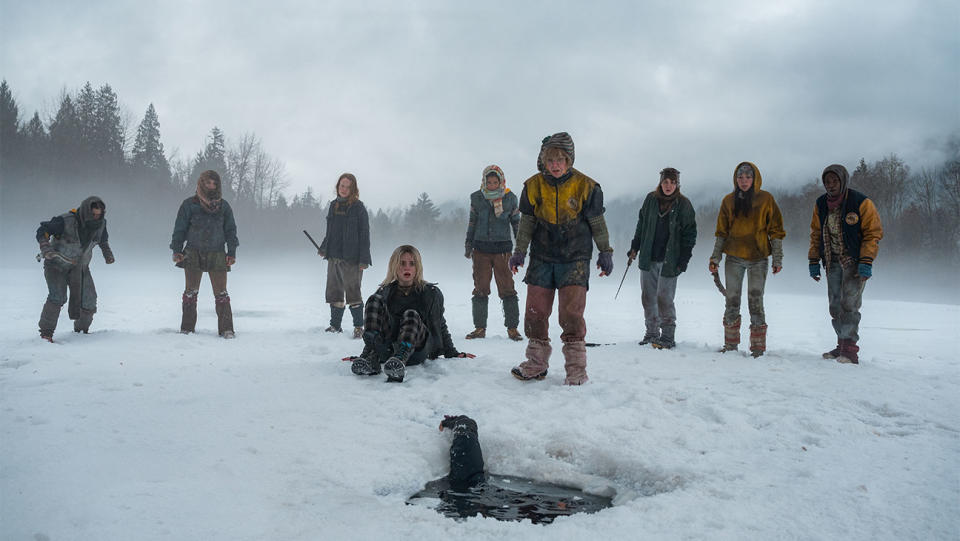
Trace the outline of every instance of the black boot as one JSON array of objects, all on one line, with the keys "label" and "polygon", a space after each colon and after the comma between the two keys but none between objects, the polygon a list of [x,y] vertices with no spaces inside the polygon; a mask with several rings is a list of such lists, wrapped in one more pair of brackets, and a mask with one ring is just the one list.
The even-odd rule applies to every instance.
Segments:
[{"label": "black boot", "polygon": [[61,305],[46,301],[42,309],[39,324],[40,333],[41,337],[48,341],[52,342],[52,337],[57,325],[58,320],[61,309]]},{"label": "black boot", "polygon": [[351,371],[357,375],[376,375],[381,373],[381,355],[383,348],[379,346],[379,340],[378,333],[371,331],[363,333],[364,348],[360,355],[352,360]]},{"label": "black boot", "polygon": [[393,346],[393,355],[388,359],[384,365],[384,370],[388,377],[387,382],[402,382],[405,374],[405,366],[414,350],[413,345],[408,342],[396,342]]},{"label": "black boot", "polygon": [[184,291],[182,298],[182,316],[180,333],[186,334],[194,332],[197,320],[197,299],[198,291],[194,290],[190,291]]},{"label": "black boot", "polygon": [[332,304],[330,306],[331,315],[330,320],[330,325],[325,330],[325,332],[336,333],[342,333],[341,322],[346,308]]}]

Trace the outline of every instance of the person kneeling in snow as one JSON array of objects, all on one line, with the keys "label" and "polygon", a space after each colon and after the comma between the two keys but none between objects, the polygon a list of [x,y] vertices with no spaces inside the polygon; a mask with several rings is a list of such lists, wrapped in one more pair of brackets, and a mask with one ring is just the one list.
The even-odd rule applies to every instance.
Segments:
[{"label": "person kneeling in snow", "polygon": [[458,352],[453,343],[444,317],[443,296],[439,288],[434,284],[424,281],[422,259],[418,250],[410,245],[401,245],[391,255],[386,276],[377,291],[367,299],[364,309],[364,348],[359,356],[347,358],[352,361],[352,373],[359,375],[378,375],[383,370],[388,375],[388,381],[403,382],[406,366],[420,363],[427,359],[435,359],[441,354],[448,358],[475,358],[474,354]]}]

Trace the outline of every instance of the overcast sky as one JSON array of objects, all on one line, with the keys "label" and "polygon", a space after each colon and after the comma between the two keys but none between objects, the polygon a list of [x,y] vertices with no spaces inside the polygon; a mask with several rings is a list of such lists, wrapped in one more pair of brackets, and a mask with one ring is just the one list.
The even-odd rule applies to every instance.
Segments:
[{"label": "overcast sky", "polygon": [[743,159],[757,163],[767,188],[794,185],[816,178],[825,165],[839,161],[852,169],[861,156],[872,162],[894,151],[914,167],[937,164],[945,138],[960,131],[960,4],[955,0],[912,1],[538,2],[363,2],[180,2],[0,0],[0,78],[6,78],[25,118],[38,109],[45,120],[54,113],[59,88],[74,92],[86,82],[112,85],[136,124],[151,101],[157,107],[165,150],[190,157],[203,147],[211,126],[220,126],[230,140],[254,131],[270,153],[285,162],[293,194],[311,185],[327,199],[340,172],[356,173],[364,200],[371,208],[408,204],[423,190],[439,202],[462,198],[479,187],[481,170],[492,162],[501,165],[515,190],[533,173],[541,137],[557,131],[569,131],[576,144],[576,167],[599,181],[608,198],[649,192],[663,166],[680,168],[683,189],[692,193],[730,190],[733,167]]}]

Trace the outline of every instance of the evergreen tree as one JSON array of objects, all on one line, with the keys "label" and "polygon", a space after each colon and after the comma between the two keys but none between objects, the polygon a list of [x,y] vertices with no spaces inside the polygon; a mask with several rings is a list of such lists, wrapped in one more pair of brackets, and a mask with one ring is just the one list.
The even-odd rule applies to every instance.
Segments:
[{"label": "evergreen tree", "polygon": [[9,161],[15,159],[19,145],[18,128],[19,130],[19,114],[18,107],[5,79],[0,84],[0,165],[5,170],[9,170],[11,163]]},{"label": "evergreen tree", "polygon": [[57,174],[75,173],[83,155],[81,127],[73,101],[68,94],[63,93],[58,111],[48,127],[50,138],[50,149]]},{"label": "evergreen tree", "polygon": [[226,162],[226,146],[224,133],[216,126],[211,129],[204,151],[196,155],[191,175],[191,184],[197,180],[202,172],[208,170],[215,170],[221,177],[221,185],[223,196],[227,198],[232,198],[233,193],[233,185]]},{"label": "evergreen tree", "polygon": [[20,138],[23,148],[22,161],[26,168],[35,172],[43,165],[45,165],[45,158],[49,152],[49,137],[37,111],[30,120],[20,129]]},{"label": "evergreen tree", "polygon": [[405,220],[409,234],[425,236],[436,231],[441,212],[430,199],[428,194],[424,192],[420,194],[417,201],[409,207],[406,213]]},{"label": "evergreen tree", "polygon": [[132,153],[132,164],[136,174],[141,174],[152,180],[161,181],[165,183],[170,182],[171,172],[170,166],[164,154],[163,144],[160,139],[159,121],[152,102],[148,107],[143,119],[139,125]]},{"label": "evergreen tree", "polygon": [[124,142],[124,136],[118,98],[110,85],[105,84],[97,91],[96,98],[94,129],[92,142],[98,159],[102,166],[112,166],[122,164],[124,160],[123,148]]}]

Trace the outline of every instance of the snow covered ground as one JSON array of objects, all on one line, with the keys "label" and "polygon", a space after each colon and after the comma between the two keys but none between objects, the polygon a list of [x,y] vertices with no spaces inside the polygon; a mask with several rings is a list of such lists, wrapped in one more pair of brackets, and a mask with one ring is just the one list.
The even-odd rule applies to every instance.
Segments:
[{"label": "snow covered ground", "polygon": [[[488,339],[468,342],[461,337],[471,330],[469,263],[463,259],[438,260],[426,254],[427,278],[439,283],[446,296],[448,321],[458,348],[478,354],[476,359],[438,360],[409,370],[404,384],[353,376],[341,357],[359,352],[360,342],[323,333],[329,311],[323,301],[323,271],[315,255],[256,263],[241,257],[229,283],[238,338],[231,342],[218,339],[209,284],[201,290],[198,334],[177,334],[182,276],[161,253],[152,261],[134,262],[118,249],[117,265],[93,264],[101,303],[91,335],[75,335],[64,311],[54,345],[39,340],[35,327],[46,291],[39,267],[0,267],[0,539],[9,540],[505,539],[960,539],[960,362],[957,357],[960,306],[881,300],[868,283],[863,310],[861,366],[840,365],[819,356],[835,344],[826,311],[825,285],[806,280],[803,262],[768,280],[769,352],[764,358],[714,353],[721,340],[722,300],[699,269],[682,276],[678,290],[678,349],[664,352],[636,346],[642,327],[637,270],[632,268],[618,300],[612,300],[623,268],[621,260],[613,278],[593,279],[587,307],[588,341],[618,343],[589,350],[589,386],[565,388],[558,341],[546,381],[522,383],[509,376],[525,345],[507,340],[494,303]],[[406,498],[446,472],[449,433],[436,431],[443,414],[466,413],[477,419],[488,470],[615,495],[615,506],[596,514],[561,518],[549,527],[476,518],[457,523],[426,507],[404,505]],[[364,278],[367,295],[384,273],[380,263]]]}]

